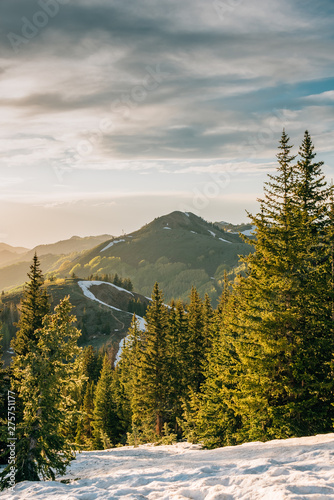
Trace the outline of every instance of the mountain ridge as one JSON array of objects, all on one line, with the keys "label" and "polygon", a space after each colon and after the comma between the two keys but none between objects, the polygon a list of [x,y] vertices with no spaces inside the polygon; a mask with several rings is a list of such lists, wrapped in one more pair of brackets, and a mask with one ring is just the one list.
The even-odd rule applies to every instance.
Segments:
[{"label": "mountain ridge", "polygon": [[[116,237],[102,235],[100,240],[87,237],[87,241],[99,243],[88,249],[63,255],[43,254],[39,255],[42,269],[46,277],[55,279],[73,276],[82,279],[95,275],[115,274],[132,280],[135,290],[146,296],[150,295],[155,282],[158,281],[168,301],[179,298],[187,300],[191,287],[195,285],[202,297],[206,292],[213,301],[217,301],[221,293],[224,270],[231,274],[239,262],[239,256],[247,254],[253,249],[245,243],[235,231],[229,231],[215,223],[209,222],[190,212],[175,211],[154,219],[134,232]],[[29,269],[30,262],[17,262],[11,266],[0,268],[0,289],[7,290],[14,286],[22,285],[26,279],[26,274]],[[72,250],[77,241],[82,242],[81,238],[73,236],[70,240],[59,241],[58,250],[64,241]],[[49,247],[42,245],[34,248],[31,252],[39,248],[45,249]],[[30,261],[33,253],[29,253]]]}]

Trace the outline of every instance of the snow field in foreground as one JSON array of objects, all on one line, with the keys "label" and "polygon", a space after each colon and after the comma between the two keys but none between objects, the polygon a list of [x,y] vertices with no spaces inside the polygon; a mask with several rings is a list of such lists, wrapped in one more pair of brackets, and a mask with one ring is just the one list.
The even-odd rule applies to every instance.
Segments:
[{"label": "snow field in foreground", "polygon": [[[180,443],[170,446],[160,446],[144,445],[137,448],[126,447],[100,451],[82,452],[72,463],[66,475],[53,482],[23,482],[16,486],[14,492],[3,492],[0,496],[4,500],[32,499],[37,500],[109,500],[116,499],[183,500],[187,499],[200,500],[325,500],[334,499],[334,433],[312,437],[278,440],[265,443],[248,443],[243,445],[212,450],[201,450],[199,446],[186,443]],[[71,480],[69,484],[59,483],[64,479]]]}]

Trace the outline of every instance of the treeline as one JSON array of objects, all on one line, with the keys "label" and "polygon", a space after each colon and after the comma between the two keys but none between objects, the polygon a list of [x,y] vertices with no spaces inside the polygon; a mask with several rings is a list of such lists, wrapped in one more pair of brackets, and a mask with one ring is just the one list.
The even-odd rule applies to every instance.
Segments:
[{"label": "treeline", "polygon": [[[10,347],[10,342],[17,330],[16,324],[19,318],[19,313],[17,305],[14,301],[8,301],[3,302],[0,298],[0,337],[3,349],[6,350]],[[3,298],[4,294],[0,297]]]},{"label": "treeline", "polygon": [[117,273],[113,274],[92,274],[88,276],[87,280],[92,281],[103,281],[111,283],[121,288],[123,288],[129,291],[133,291],[133,284],[130,278],[124,278],[120,277]]}]

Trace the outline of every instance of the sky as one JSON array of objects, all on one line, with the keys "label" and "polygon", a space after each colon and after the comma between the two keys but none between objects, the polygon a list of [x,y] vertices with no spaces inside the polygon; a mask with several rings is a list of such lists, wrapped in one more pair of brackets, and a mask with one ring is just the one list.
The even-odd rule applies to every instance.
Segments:
[{"label": "sky", "polygon": [[131,232],[156,217],[177,210],[190,211],[210,221],[247,222],[247,211],[256,212],[266,176],[275,170],[277,147],[281,132],[285,128],[297,153],[306,128],[312,136],[318,160],[324,161],[324,171],[329,181],[334,177],[334,2],[330,0],[208,0],[121,0],[1,0],[0,11],[0,242],[29,247],[78,235],[118,234]]}]

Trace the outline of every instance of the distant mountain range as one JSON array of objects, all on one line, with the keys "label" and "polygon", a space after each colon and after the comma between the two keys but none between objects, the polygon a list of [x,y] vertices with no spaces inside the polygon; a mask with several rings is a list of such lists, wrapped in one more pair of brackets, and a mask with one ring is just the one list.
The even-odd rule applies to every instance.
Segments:
[{"label": "distant mountain range", "polygon": [[0,267],[25,260],[30,260],[36,251],[38,256],[48,255],[46,254],[56,255],[69,254],[75,252],[81,252],[90,249],[104,241],[108,240],[113,236],[106,234],[97,236],[83,237],[73,236],[69,239],[60,241],[52,244],[38,245],[32,249],[28,249],[23,247],[13,247],[4,243],[0,243]]},{"label": "distant mountain range", "polygon": [[15,247],[8,245],[4,243],[0,243],[0,267],[7,265],[13,262],[19,258],[19,256],[29,251],[28,250],[28,249],[21,247]]},{"label": "distant mountain range", "polygon": [[41,245],[16,257],[15,263],[0,269],[0,290],[9,288],[23,284],[34,252],[39,255],[44,274],[56,278],[75,276],[82,279],[91,275],[116,274],[131,279],[137,292],[149,297],[155,281],[158,281],[164,293],[166,302],[176,298],[187,299],[192,285],[196,286],[202,296],[207,292],[214,302],[220,295],[224,271],[232,272],[239,262],[239,256],[247,254],[252,251],[252,247],[243,241],[238,234],[238,230],[248,231],[253,227],[245,224],[238,226],[222,222],[210,223],[191,213],[174,212],[155,219],[137,231],[117,238],[106,235],[88,238],[80,238],[76,237],[50,245]]}]

